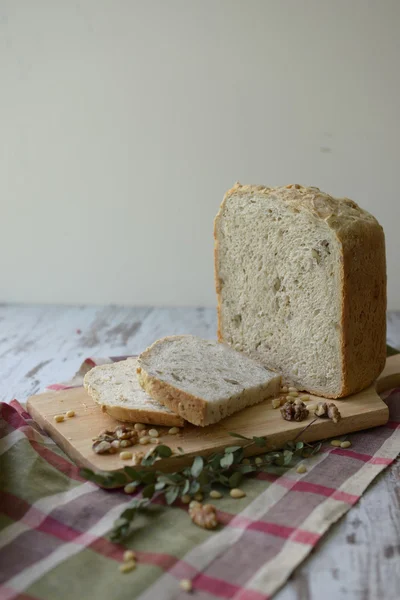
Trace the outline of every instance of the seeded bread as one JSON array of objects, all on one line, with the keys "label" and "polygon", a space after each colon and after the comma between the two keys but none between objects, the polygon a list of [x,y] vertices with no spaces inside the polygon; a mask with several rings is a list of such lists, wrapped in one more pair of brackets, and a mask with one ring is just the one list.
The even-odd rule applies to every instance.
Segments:
[{"label": "seeded bread", "polygon": [[283,379],[301,389],[331,398],[346,396],[367,387],[384,368],[386,353],[386,270],[384,232],[377,220],[351,200],[334,198],[317,189],[296,185],[274,188],[238,184],[227,192],[215,221],[215,277],[218,302],[218,338],[282,374]]},{"label": "seeded bread", "polygon": [[207,341],[191,335],[165,337],[156,342],[139,356],[138,378],[144,389],[155,399],[195,425],[204,426],[217,422],[233,413],[278,394],[280,387],[280,376],[244,355],[237,352],[228,346],[214,341]]},{"label": "seeded bread", "polygon": [[111,416],[117,420],[167,426],[182,426],[184,422],[183,418],[151,398],[142,388],[138,381],[136,372],[138,364],[137,359],[132,358],[116,363],[96,366],[87,373],[84,378],[84,386],[91,397]]}]

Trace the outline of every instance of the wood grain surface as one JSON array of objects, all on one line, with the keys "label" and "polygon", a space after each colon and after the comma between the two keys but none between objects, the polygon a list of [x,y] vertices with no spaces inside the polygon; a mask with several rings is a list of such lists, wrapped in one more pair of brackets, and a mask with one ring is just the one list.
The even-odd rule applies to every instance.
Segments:
[{"label": "wood grain surface", "polygon": [[[244,444],[239,440],[234,441],[228,432],[234,432],[248,437],[257,436],[267,438],[267,450],[281,449],[287,441],[299,436],[302,441],[316,441],[384,424],[388,419],[389,414],[386,404],[382,401],[374,385],[357,394],[335,402],[341,414],[341,420],[335,424],[329,419],[316,419],[311,412],[308,419],[301,422],[290,422],[282,419],[280,411],[272,408],[271,399],[234,414],[214,425],[202,428],[186,423],[178,435],[168,435],[168,427],[158,427],[160,443],[166,443],[177,455],[179,446],[184,450],[184,455],[161,460],[153,467],[166,472],[190,464],[195,455],[206,456],[235,443]],[[27,408],[32,417],[77,464],[98,471],[116,472],[126,465],[137,465],[149,447],[138,444],[129,448],[133,455],[131,460],[122,461],[117,453],[113,455],[98,455],[92,450],[93,438],[106,429],[114,429],[118,422],[102,411],[99,405],[94,402],[83,387],[54,391],[32,396],[28,399]],[[387,366],[377,384],[382,392],[388,386],[400,385],[400,354],[387,359]],[[59,423],[54,420],[55,415],[64,414],[69,410],[74,410],[75,416]],[[247,456],[261,453],[265,450],[252,446],[245,451]],[[326,400],[311,394],[309,404]],[[308,424],[306,431],[301,433]]]},{"label": "wood grain surface", "polygon": [[[83,359],[88,356],[136,354],[159,337],[172,334],[189,333],[215,339],[216,317],[213,309],[146,308],[106,307],[30,306],[0,305],[0,401],[11,401],[14,397],[24,402],[28,396],[37,393],[48,384],[66,380],[77,371]],[[351,600],[397,600],[400,596],[400,576],[398,567],[400,560],[400,462],[396,462],[376,479],[358,503],[330,530],[312,554],[295,572],[283,589],[274,597],[278,600]],[[400,313],[391,313],[388,317],[388,344],[400,348]]]}]

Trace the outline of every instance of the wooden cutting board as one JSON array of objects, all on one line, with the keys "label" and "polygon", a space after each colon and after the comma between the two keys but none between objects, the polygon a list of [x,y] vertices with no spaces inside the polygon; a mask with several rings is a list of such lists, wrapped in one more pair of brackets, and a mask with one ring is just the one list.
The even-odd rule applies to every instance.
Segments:
[{"label": "wooden cutting board", "polygon": [[[29,397],[27,404],[27,409],[33,418],[52,438],[75,463],[96,471],[114,472],[128,465],[135,464],[151,446],[143,446],[139,445],[129,448],[133,453],[133,460],[123,461],[116,455],[96,455],[92,449],[92,439],[105,429],[115,428],[117,422],[101,410],[82,387],[60,391],[53,391]],[[267,437],[267,450],[279,449],[288,441],[292,440],[313,418],[298,423],[283,420],[278,410],[272,408],[270,399],[262,403],[239,412],[217,424],[203,428],[197,427],[187,424],[178,435],[168,435],[168,428],[157,427],[160,433],[160,441],[175,450],[180,446],[184,451],[185,455],[156,462],[157,469],[166,470],[175,470],[191,462],[195,455],[206,456],[229,445],[240,444],[240,440],[231,438],[229,432],[239,433],[247,437],[260,436]],[[400,354],[387,359],[385,369],[374,385],[357,394],[335,401],[343,417],[337,425],[329,420],[319,419],[302,434],[301,439],[308,442],[339,436],[348,433],[385,424],[388,419],[388,408],[377,394],[400,384]],[[62,414],[71,409],[75,411],[76,416],[58,424],[54,420],[55,415]],[[256,447],[246,449],[247,456],[267,451]],[[307,404],[322,400],[315,396],[310,396],[311,400]]]}]

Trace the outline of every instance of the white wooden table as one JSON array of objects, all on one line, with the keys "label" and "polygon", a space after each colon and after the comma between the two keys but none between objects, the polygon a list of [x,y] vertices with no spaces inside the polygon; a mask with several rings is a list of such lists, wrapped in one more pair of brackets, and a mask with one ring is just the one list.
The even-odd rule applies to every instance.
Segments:
[{"label": "white wooden table", "polygon": [[[209,309],[161,309],[114,307],[23,306],[0,305],[0,401],[9,401],[14,398],[22,401],[48,384],[68,379],[77,370],[84,357],[132,354],[138,353],[157,338],[170,334],[191,333],[210,338],[215,338],[216,324],[215,310]],[[379,477],[359,502],[330,532],[277,596],[277,600],[348,600],[398,600],[400,596],[400,463],[398,462]],[[400,313],[391,313],[388,318],[388,344],[400,348]]]}]

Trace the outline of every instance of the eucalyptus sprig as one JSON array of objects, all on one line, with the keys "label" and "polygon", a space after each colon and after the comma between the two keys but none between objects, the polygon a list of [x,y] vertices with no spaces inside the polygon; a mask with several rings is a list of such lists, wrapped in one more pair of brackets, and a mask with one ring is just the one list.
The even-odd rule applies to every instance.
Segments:
[{"label": "eucalyptus sprig", "polygon": [[[214,483],[229,488],[236,488],[240,483],[244,475],[265,470],[273,465],[287,468],[291,466],[295,457],[308,457],[319,451],[322,442],[311,444],[297,440],[300,434],[286,444],[283,450],[267,452],[258,457],[257,463],[249,460],[243,461],[245,449],[255,446],[261,449],[267,446],[266,438],[254,436],[250,438],[236,433],[230,433],[231,436],[246,442],[246,444],[228,446],[223,451],[212,454],[208,457],[196,456],[191,465],[173,473],[164,473],[158,470],[136,469],[126,465],[122,471],[114,473],[96,473],[86,468],[81,470],[81,476],[103,487],[109,488],[129,484],[131,494],[140,487],[142,495],[133,499],[129,505],[115,522],[114,527],[110,534],[110,540],[119,542],[131,533],[133,521],[138,511],[143,511],[156,497],[163,497],[167,505],[171,505],[183,496],[209,492]],[[140,465],[147,468],[164,458],[170,458],[174,452],[168,446],[160,444],[147,452]],[[182,455],[182,449],[178,449]]]}]

